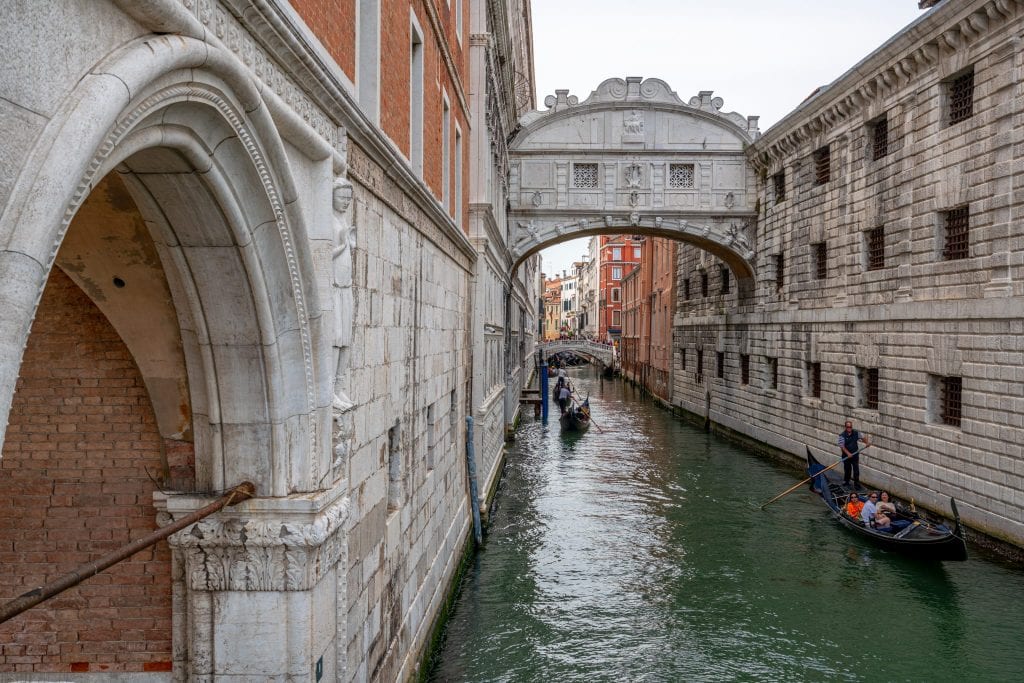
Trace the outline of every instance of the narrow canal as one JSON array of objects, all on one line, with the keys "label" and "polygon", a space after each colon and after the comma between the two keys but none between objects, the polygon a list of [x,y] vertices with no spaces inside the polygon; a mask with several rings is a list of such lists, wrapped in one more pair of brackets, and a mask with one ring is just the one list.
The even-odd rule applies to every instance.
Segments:
[{"label": "narrow canal", "polygon": [[681,421],[619,381],[602,381],[595,372],[584,370],[571,373],[580,393],[590,392],[596,426],[580,437],[561,436],[557,418],[546,426],[527,417],[511,450],[485,543],[468,569],[430,681],[564,682],[569,681],[1015,681],[1024,678],[1024,572],[980,558],[976,548],[967,563],[921,563],[880,551],[836,526],[819,503],[803,488],[762,511],[758,505],[797,482],[796,475]]}]

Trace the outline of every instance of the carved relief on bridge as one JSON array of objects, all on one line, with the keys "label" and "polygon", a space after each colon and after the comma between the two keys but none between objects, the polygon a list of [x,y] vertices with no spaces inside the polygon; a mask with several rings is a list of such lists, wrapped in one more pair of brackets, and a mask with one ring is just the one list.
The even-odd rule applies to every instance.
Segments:
[{"label": "carved relief on bridge", "polygon": [[544,100],[548,110],[528,113],[520,121],[520,128],[510,148],[510,198],[512,218],[520,226],[515,248],[517,257],[525,256],[548,244],[598,232],[600,228],[644,228],[640,231],[702,243],[734,265],[751,260],[756,195],[755,177],[745,158],[745,147],[759,137],[758,118],[722,111],[723,101],[706,90],[684,101],[660,79],[606,79],[584,102],[562,90]]}]

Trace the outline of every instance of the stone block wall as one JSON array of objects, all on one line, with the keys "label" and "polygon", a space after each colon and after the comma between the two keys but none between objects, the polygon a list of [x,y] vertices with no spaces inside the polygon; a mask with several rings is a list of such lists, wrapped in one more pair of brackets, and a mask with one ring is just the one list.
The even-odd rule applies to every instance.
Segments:
[{"label": "stone block wall", "polygon": [[[1020,117],[1022,60],[1016,36],[1024,25],[1024,16],[1018,3],[969,2],[941,5],[866,59],[861,66],[771,128],[749,153],[760,174],[756,288],[750,299],[722,294],[715,260],[689,247],[681,248],[678,278],[691,280],[689,301],[680,296],[675,333],[673,404],[773,446],[802,456],[804,443],[831,455],[844,419],[850,419],[878,445],[864,457],[865,480],[948,512],[948,496],[955,496],[967,524],[1018,545],[1024,543],[1024,459],[1021,385],[1024,320],[1024,261],[1020,257],[1019,148],[1024,139]],[[947,211],[968,206],[968,249],[963,259],[944,257]],[[961,122],[949,123],[951,80],[971,70],[974,76],[973,114]],[[943,412],[943,377],[962,381],[960,424]],[[830,179],[820,183],[814,155],[828,146]],[[877,407],[868,403],[867,370],[877,370]],[[882,259],[871,260],[872,231],[882,228]],[[888,144],[875,153],[877,126],[885,120]],[[700,271],[709,273],[709,297],[700,296]],[[703,377],[696,378],[696,352],[703,351]],[[717,353],[725,353],[724,376],[717,377]],[[741,364],[746,355],[750,382],[742,383]]]}]

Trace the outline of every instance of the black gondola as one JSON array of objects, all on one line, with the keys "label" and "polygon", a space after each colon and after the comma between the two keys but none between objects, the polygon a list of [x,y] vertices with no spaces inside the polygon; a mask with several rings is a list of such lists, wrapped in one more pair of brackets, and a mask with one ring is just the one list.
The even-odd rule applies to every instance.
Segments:
[{"label": "black gondola", "polygon": [[885,549],[921,559],[962,561],[967,559],[966,544],[963,537],[955,500],[950,498],[951,508],[955,522],[952,529],[942,522],[931,520],[916,512],[897,504],[898,513],[893,518],[905,520],[910,523],[893,532],[885,532],[866,526],[861,520],[852,518],[841,511],[851,491],[842,482],[840,475],[833,470],[827,470],[812,454],[807,447],[807,475],[812,478],[812,490],[819,494],[835,519],[848,529],[870,540]]},{"label": "black gondola", "polygon": [[589,399],[587,399],[577,406],[571,406],[560,416],[560,424],[563,430],[584,432],[588,430],[590,425]]}]

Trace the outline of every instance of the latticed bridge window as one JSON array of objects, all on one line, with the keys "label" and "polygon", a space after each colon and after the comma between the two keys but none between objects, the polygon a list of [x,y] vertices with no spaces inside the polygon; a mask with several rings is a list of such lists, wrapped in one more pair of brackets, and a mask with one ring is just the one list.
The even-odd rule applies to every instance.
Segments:
[{"label": "latticed bridge window", "polygon": [[573,188],[579,188],[594,189],[598,188],[598,164],[594,163],[580,163],[573,165]]},{"label": "latticed bridge window", "polygon": [[944,218],[944,240],[943,257],[947,260],[963,259],[969,257],[969,225],[970,219],[969,206],[966,205],[946,212]]},{"label": "latticed bridge window", "polygon": [[669,188],[694,188],[694,164],[670,164],[669,171]]},{"label": "latticed bridge window", "polygon": [[973,116],[974,86],[974,74],[973,69],[948,82],[948,100],[949,104],[948,119],[950,125],[964,121]]}]

